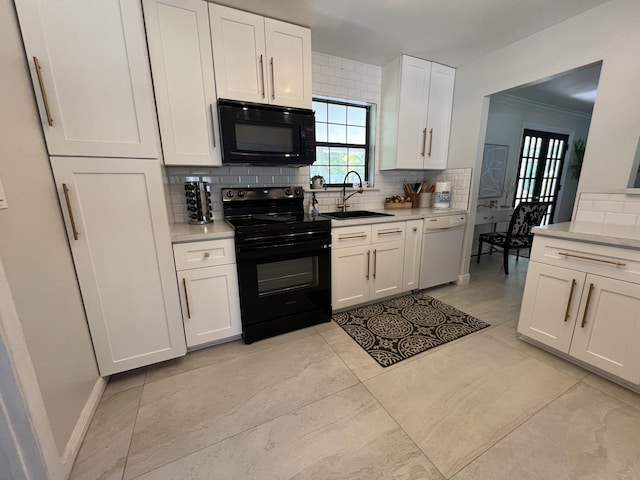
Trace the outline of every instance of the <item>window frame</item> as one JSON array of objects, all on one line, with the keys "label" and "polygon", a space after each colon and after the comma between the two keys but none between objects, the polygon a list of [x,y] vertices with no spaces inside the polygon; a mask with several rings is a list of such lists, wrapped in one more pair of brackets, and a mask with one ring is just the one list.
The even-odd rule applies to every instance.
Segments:
[{"label": "window frame", "polygon": [[[321,142],[316,140],[316,147],[324,147],[364,149],[364,176],[362,179],[363,182],[370,180],[371,134],[371,105],[364,102],[352,101],[339,99],[327,98],[313,96],[311,101],[329,104],[340,105],[348,107],[355,107],[364,109],[366,113],[365,120],[365,141],[364,145],[360,144],[356,144],[335,142]],[[336,183],[327,181],[327,186]],[[315,162],[309,167],[313,168]],[[327,120],[327,126],[331,123]],[[347,126],[350,124],[346,123],[343,125]],[[342,187],[342,182],[338,184]],[[331,167],[331,163],[329,163],[329,168]]]}]

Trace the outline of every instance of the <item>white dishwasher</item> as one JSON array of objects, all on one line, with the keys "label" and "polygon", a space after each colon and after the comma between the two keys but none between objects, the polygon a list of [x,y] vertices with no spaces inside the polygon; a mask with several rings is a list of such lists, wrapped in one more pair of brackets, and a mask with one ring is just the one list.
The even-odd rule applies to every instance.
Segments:
[{"label": "white dishwasher", "polygon": [[463,214],[451,215],[428,218],[424,220],[419,288],[423,289],[457,280],[464,236],[464,231],[467,215]]}]

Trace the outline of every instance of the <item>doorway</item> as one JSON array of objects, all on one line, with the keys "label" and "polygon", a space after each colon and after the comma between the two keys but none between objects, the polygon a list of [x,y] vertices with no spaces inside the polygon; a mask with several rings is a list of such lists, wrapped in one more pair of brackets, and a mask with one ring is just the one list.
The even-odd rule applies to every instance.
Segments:
[{"label": "doorway", "polygon": [[524,201],[542,201],[551,202],[541,225],[551,224],[554,215],[561,183],[562,173],[569,140],[569,135],[528,129],[524,129],[522,140],[522,145],[517,173],[515,194],[513,202],[514,207]]}]

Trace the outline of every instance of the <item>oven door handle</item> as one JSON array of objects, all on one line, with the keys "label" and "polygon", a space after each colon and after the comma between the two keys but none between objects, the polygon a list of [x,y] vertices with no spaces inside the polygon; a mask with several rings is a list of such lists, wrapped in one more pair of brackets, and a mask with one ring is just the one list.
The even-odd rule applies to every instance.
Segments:
[{"label": "oven door handle", "polygon": [[271,257],[275,257],[283,255],[292,256],[309,256],[309,254],[323,254],[331,252],[331,242],[329,238],[326,240],[320,240],[313,242],[288,243],[276,245],[236,245],[236,255],[238,260],[253,258],[257,256],[262,258]]}]

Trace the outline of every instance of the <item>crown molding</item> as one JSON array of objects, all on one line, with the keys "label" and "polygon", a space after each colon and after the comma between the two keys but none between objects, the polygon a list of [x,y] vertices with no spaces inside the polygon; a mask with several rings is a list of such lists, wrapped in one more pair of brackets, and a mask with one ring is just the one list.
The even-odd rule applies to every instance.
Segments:
[{"label": "crown molding", "polygon": [[549,104],[523,99],[522,98],[507,94],[500,94],[491,97],[491,102],[495,101],[504,104],[518,107],[531,108],[543,111],[563,114],[589,120],[590,120],[593,115]]}]

